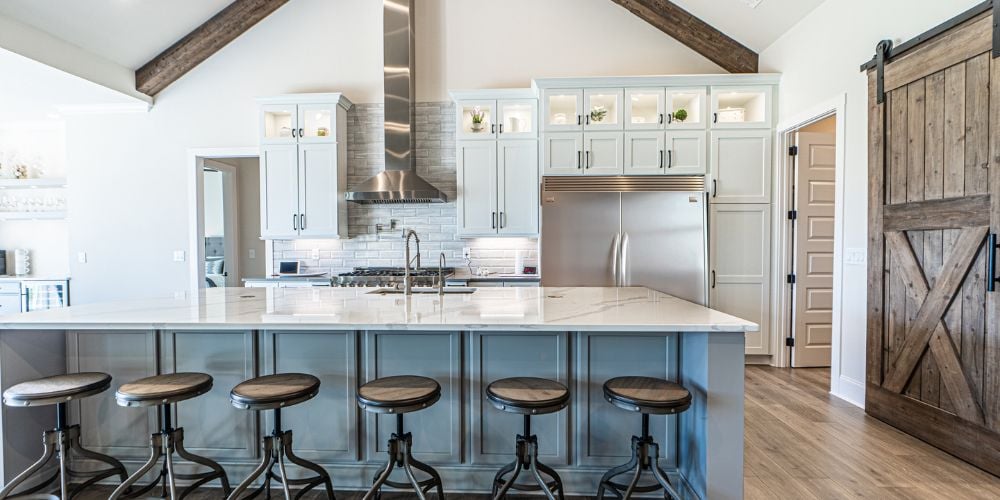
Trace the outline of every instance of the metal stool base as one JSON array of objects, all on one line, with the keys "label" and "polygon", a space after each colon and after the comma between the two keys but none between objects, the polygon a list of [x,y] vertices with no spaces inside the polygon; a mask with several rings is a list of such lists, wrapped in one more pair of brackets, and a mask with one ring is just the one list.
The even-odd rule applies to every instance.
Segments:
[{"label": "metal stool base", "polygon": [[[127,477],[126,469],[119,461],[112,457],[89,450],[83,447],[80,440],[80,425],[65,426],[65,402],[57,405],[57,428],[43,433],[43,454],[41,458],[9,482],[0,492],[0,500],[37,498],[54,499],[70,499],[84,489],[100,481],[118,475],[124,482]],[[16,488],[40,471],[54,458],[60,466],[52,475],[39,484],[15,494]],[[93,460],[107,464],[109,468],[93,471],[79,471],[71,469],[68,463],[71,452],[82,458]],[[41,492],[58,480],[59,484],[59,496]],[[86,478],[83,482],[75,485],[70,484],[70,478]]]},{"label": "metal stool base", "polygon": [[[491,496],[495,500],[503,500],[510,489],[521,491],[542,491],[549,500],[563,500],[564,496],[562,483],[561,479],[554,470],[538,461],[538,447],[537,438],[534,434],[525,436],[518,434],[516,440],[517,459],[499,470],[494,479]],[[514,484],[522,472],[530,473],[536,484]],[[508,473],[512,473],[509,479],[504,478]],[[544,479],[542,474],[548,476],[549,480]]]},{"label": "metal stool base", "polygon": [[[432,467],[414,459],[411,452],[412,448],[412,434],[403,432],[403,414],[397,414],[397,432],[393,433],[388,443],[389,461],[377,471],[373,481],[373,485],[365,495],[362,500],[380,499],[382,486],[387,486],[397,489],[412,489],[420,500],[426,500],[428,492],[435,488],[439,500],[444,500],[443,484],[439,475]],[[407,483],[389,480],[392,471],[397,467],[403,470],[408,481]],[[421,481],[416,478],[413,469],[421,471],[431,477]]]},{"label": "metal stool base", "polygon": [[[229,494],[228,500],[248,500],[254,498],[264,492],[266,500],[270,498],[271,480],[275,481],[281,484],[285,499],[292,500],[291,492],[289,486],[301,486],[294,496],[296,500],[315,487],[324,484],[329,500],[335,500],[331,479],[328,473],[321,466],[305,460],[295,455],[292,450],[292,431],[278,431],[271,435],[262,438],[263,457],[261,462],[255,470]],[[313,477],[298,479],[286,478],[285,459],[291,463],[312,471],[317,474]],[[264,483],[248,495],[240,497],[260,475],[264,475]],[[279,474],[275,474],[273,469],[278,466]]]},{"label": "metal stool base", "polygon": [[[214,461],[188,452],[183,445],[183,428],[170,428],[170,405],[164,405],[163,411],[164,421],[164,430],[150,436],[151,455],[145,464],[120,485],[110,496],[108,500],[116,500],[120,498],[136,498],[150,491],[162,482],[163,486],[162,497],[177,500],[183,499],[199,487],[218,478],[227,497],[231,490],[227,476],[222,467]],[[173,456],[175,452],[179,458],[212,469],[208,472],[192,474],[180,474],[175,472]],[[150,483],[135,490],[130,488],[158,464],[163,458],[163,465],[157,478]],[[176,483],[177,479],[194,482],[178,493]]]},{"label": "metal stool base", "polygon": [[[659,466],[659,447],[648,433],[648,415],[643,413],[643,437],[632,436],[632,456],[629,462],[610,470],[602,477],[596,498],[600,500],[604,498],[605,490],[609,490],[617,499],[630,499],[634,493],[641,493],[657,491],[663,491],[665,497],[669,500],[681,500],[680,496],[670,482],[666,474]],[[653,484],[639,485],[643,472],[650,472],[655,480]],[[617,483],[612,481],[615,477],[631,472],[631,478],[628,484]]]}]

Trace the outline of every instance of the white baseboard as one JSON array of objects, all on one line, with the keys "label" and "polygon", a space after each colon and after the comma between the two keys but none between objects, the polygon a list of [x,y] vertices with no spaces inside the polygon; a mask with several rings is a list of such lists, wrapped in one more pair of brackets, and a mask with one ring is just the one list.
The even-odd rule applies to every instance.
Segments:
[{"label": "white baseboard", "polygon": [[772,355],[745,355],[745,365],[772,365]]},{"label": "white baseboard", "polygon": [[852,404],[860,408],[864,409],[865,393],[865,385],[862,383],[847,377],[841,376],[836,380],[831,389],[831,394]]}]

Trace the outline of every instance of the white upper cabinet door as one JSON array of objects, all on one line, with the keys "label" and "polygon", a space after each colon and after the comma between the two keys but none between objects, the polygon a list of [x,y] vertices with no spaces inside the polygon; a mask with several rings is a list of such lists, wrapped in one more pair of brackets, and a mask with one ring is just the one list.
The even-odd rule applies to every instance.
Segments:
[{"label": "white upper cabinet door", "polygon": [[268,239],[297,238],[299,225],[298,194],[298,147],[292,143],[288,145],[266,145],[261,148],[260,177],[261,237]]},{"label": "white upper cabinet door", "polygon": [[616,89],[587,89],[584,93],[584,129],[589,131],[612,130],[623,130],[624,120],[624,110],[623,103],[624,89],[618,88]]},{"label": "white upper cabinet door", "polygon": [[759,86],[757,87],[712,87],[711,93],[712,115],[712,128],[716,129],[735,128],[770,128],[772,124],[772,86]]},{"label": "white upper cabinet door", "polygon": [[497,101],[489,100],[475,101],[459,101],[456,106],[457,116],[457,139],[462,140],[496,139],[497,133],[496,115],[497,111]]},{"label": "white upper cabinet door", "polygon": [[458,144],[457,171],[457,180],[458,214],[457,221],[459,234],[463,236],[487,236],[496,234],[498,225],[497,192],[497,141],[463,141]]},{"label": "white upper cabinet door", "polygon": [[622,175],[624,170],[624,132],[589,132],[584,134],[584,175]]},{"label": "white upper cabinet door", "polygon": [[666,124],[667,118],[665,114],[665,94],[663,88],[627,88],[625,92],[625,130],[662,130]]},{"label": "white upper cabinet door", "polygon": [[498,227],[500,235],[521,236],[537,235],[539,228],[539,186],[537,162],[537,141],[529,140],[498,141],[498,182],[499,204]]},{"label": "white upper cabinet door", "polygon": [[712,205],[710,211],[710,307],[758,324],[761,331],[746,333],[746,354],[769,354],[771,345],[769,324],[770,310],[769,280],[770,276],[770,204],[757,204],[747,205],[733,204],[729,205]]},{"label": "white upper cabinet door", "polygon": [[716,131],[711,134],[711,170],[710,203],[771,203],[771,130],[748,130],[746,131]]},{"label": "white upper cabinet door", "polygon": [[582,130],[584,109],[583,100],[583,91],[578,89],[544,89],[542,95],[542,109],[543,131],[575,131]]},{"label": "white upper cabinet door", "polygon": [[276,105],[272,104],[260,106],[260,138],[261,144],[292,144],[297,142],[299,125],[298,120],[298,107],[294,104],[288,104]]},{"label": "white upper cabinet door", "polygon": [[701,130],[693,131],[669,131],[665,134],[666,164],[665,173],[671,175],[704,175],[707,171],[707,146],[706,141],[707,133]]},{"label": "white upper cabinet door", "polygon": [[666,154],[664,144],[664,133],[660,131],[642,131],[638,132],[625,132],[624,175],[659,175],[665,173],[666,161]]},{"label": "white upper cabinet door", "polygon": [[298,127],[296,135],[300,143],[333,143],[338,141],[337,134],[341,131],[336,130],[336,125],[338,105],[334,103],[326,104],[301,104],[297,106],[298,112]]},{"label": "white upper cabinet door", "polygon": [[337,154],[337,143],[315,143],[299,145],[299,216],[298,223],[300,236],[314,238],[339,238],[339,229],[338,194],[343,188],[338,189]]},{"label": "white upper cabinet door", "polygon": [[497,135],[499,139],[537,138],[537,101],[532,99],[519,100],[511,99],[498,101],[497,108],[499,109]]},{"label": "white upper cabinet door", "polygon": [[583,133],[546,133],[542,135],[543,145],[543,153],[542,157],[543,169],[543,175],[583,175]]},{"label": "white upper cabinet door", "polygon": [[705,88],[681,89],[668,88],[665,93],[667,122],[667,128],[680,130],[695,129],[705,130],[708,125],[708,116],[707,93]]}]

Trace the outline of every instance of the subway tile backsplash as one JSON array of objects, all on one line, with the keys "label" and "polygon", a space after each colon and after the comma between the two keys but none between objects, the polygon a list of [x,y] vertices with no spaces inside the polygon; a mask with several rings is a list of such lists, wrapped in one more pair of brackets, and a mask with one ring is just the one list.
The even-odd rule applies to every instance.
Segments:
[{"label": "subway tile backsplash", "polygon": [[[495,273],[512,273],[516,254],[521,251],[526,265],[538,265],[537,239],[501,238],[459,239],[456,234],[457,215],[456,198],[456,156],[454,104],[450,102],[432,102],[416,104],[416,163],[418,174],[447,193],[451,202],[442,204],[370,205],[348,204],[349,240],[274,240],[274,260],[299,260],[307,272],[327,272],[335,274],[363,266],[403,266],[403,251],[402,228],[412,228],[419,234],[423,265],[437,267],[440,252],[444,252],[449,266],[462,267],[467,265],[462,254],[465,247],[470,248],[472,270],[483,268]],[[348,112],[347,154],[348,186],[353,186],[382,170],[384,166],[383,104],[359,104]],[[380,223],[387,229],[379,234],[375,228]],[[388,229],[394,219],[397,225],[395,230]],[[317,249],[319,259],[313,258]]]}]

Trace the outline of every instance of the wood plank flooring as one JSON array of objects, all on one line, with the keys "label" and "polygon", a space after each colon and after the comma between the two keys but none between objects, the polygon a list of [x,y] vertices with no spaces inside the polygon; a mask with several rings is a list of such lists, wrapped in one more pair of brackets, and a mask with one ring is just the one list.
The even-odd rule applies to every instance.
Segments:
[{"label": "wood plank flooring", "polygon": [[[967,500],[1000,498],[1000,479],[984,472],[864,414],[863,410],[828,394],[829,369],[802,369],[790,370],[748,365],[746,377],[746,401],[745,496],[747,500],[883,499],[888,500]],[[106,498],[110,491],[98,489],[80,496],[76,500],[97,500]],[[205,500],[219,497],[218,492],[208,491],[190,496],[190,500]],[[485,500],[488,495],[452,495],[451,500]],[[338,493],[338,500],[360,500],[363,494],[355,492]],[[412,495],[384,495],[385,499],[412,498]],[[305,499],[320,500],[322,495],[310,494]]]}]

